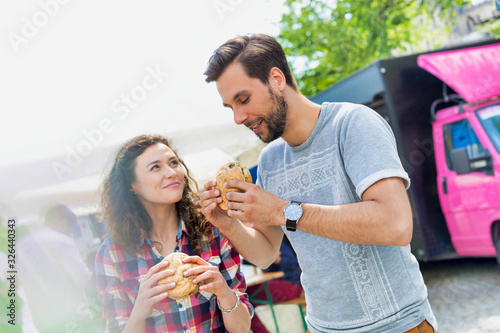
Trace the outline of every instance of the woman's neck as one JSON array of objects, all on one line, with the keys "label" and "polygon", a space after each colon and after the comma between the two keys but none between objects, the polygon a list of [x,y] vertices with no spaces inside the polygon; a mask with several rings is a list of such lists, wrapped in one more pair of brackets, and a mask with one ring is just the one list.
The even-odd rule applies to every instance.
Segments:
[{"label": "woman's neck", "polygon": [[156,205],[144,206],[149,215],[152,221],[152,228],[149,235],[148,235],[151,240],[166,244],[174,239],[175,240],[179,227],[180,219],[178,215],[177,210],[174,204],[170,205]]}]

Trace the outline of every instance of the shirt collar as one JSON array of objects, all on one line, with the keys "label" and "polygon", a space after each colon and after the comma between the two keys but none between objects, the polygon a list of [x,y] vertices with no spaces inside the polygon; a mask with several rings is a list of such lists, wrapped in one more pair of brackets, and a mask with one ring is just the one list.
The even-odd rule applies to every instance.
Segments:
[{"label": "shirt collar", "polygon": [[178,232],[176,236],[177,241],[181,237],[183,232],[187,234],[185,235],[188,235],[188,232],[184,222],[182,219],[180,219],[179,228]]},{"label": "shirt collar", "polygon": [[[176,240],[179,240],[182,236],[183,231],[187,236],[189,234],[184,221],[181,218],[180,220],[178,232],[176,236]],[[152,246],[152,243],[148,237],[144,233],[141,245],[143,245],[145,241],[146,242],[151,246]]]}]

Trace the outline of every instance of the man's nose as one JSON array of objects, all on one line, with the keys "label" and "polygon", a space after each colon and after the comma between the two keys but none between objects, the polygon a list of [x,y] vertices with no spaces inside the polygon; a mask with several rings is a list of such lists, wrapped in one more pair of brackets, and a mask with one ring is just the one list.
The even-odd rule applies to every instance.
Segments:
[{"label": "man's nose", "polygon": [[247,120],[248,116],[241,108],[233,109],[233,115],[234,121],[237,125],[241,125],[242,124]]}]

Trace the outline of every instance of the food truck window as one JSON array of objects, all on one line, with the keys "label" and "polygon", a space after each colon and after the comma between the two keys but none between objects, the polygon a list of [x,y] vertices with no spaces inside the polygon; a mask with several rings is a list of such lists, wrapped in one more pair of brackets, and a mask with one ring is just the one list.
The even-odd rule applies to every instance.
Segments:
[{"label": "food truck window", "polygon": [[464,119],[459,121],[445,125],[443,128],[443,133],[447,166],[450,170],[454,170],[451,160],[451,151],[454,149],[466,147],[469,159],[473,159],[484,152],[484,148],[480,142],[474,130],[467,119]]}]

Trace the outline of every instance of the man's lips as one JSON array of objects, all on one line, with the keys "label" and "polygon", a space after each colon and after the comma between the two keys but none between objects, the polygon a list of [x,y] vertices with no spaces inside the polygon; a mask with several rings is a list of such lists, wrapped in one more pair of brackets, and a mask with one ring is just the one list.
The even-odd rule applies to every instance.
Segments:
[{"label": "man's lips", "polygon": [[261,128],[261,126],[263,122],[264,121],[260,120],[254,123],[250,126],[248,126],[248,128],[255,132],[258,132]]}]

